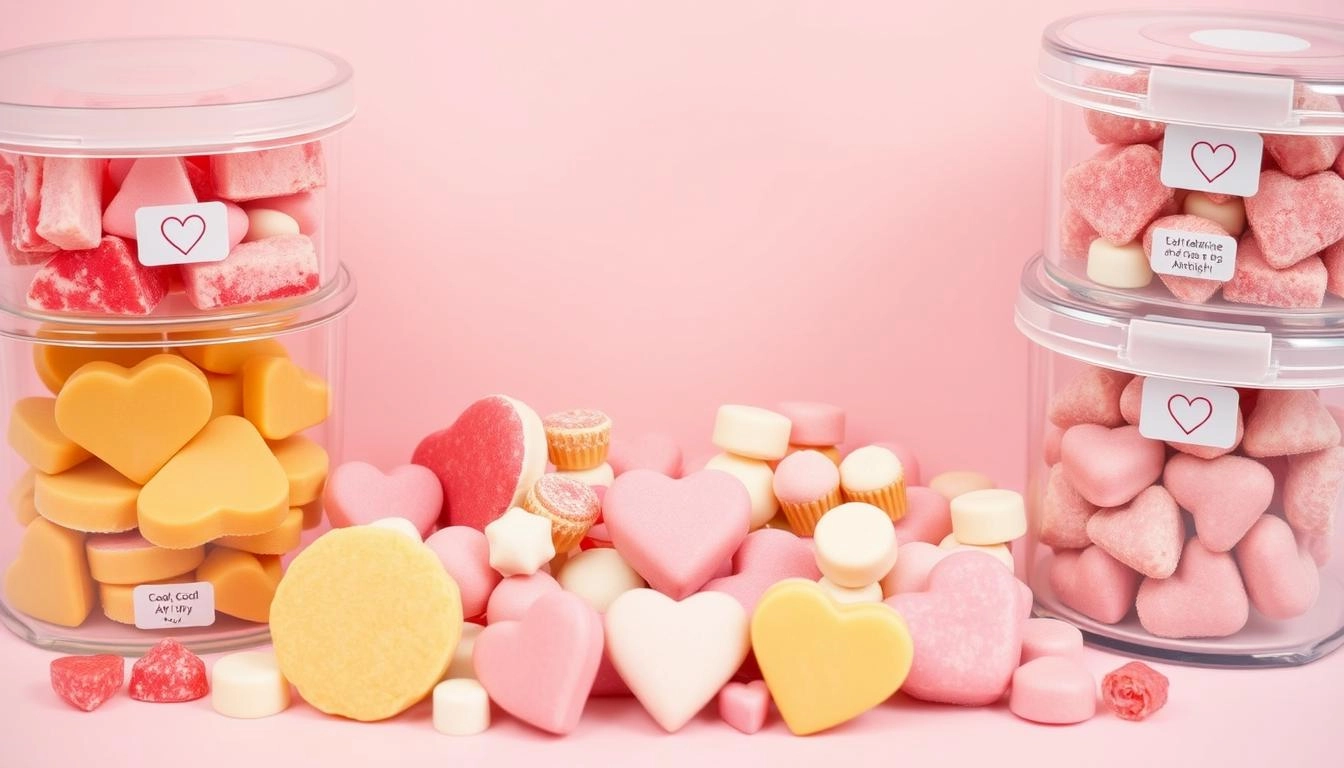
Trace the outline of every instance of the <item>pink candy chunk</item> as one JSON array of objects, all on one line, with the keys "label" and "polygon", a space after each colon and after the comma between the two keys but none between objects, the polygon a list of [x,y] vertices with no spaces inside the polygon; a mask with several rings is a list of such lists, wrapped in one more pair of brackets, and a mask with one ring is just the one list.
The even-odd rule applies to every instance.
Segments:
[{"label": "pink candy chunk", "polygon": [[144,157],[136,160],[131,166],[117,193],[108,204],[102,216],[102,228],[107,233],[131,239],[137,238],[135,213],[140,207],[196,203],[198,199],[191,186],[183,159],[174,157]]},{"label": "pink candy chunk", "polygon": [[1344,448],[1333,446],[1322,450],[1288,457],[1288,469],[1283,485],[1284,514],[1289,524],[1296,530],[1305,534],[1324,535],[1332,533],[1334,514],[1340,500],[1341,491],[1344,487]]},{"label": "pink candy chunk", "polygon": [[[902,543],[918,541],[937,545],[952,532],[950,502],[945,496],[927,487],[908,485],[906,489],[906,513],[895,525],[897,541]],[[910,481],[907,467],[907,483]]]},{"label": "pink candy chunk", "polygon": [[1108,427],[1117,427],[1123,425],[1125,421],[1120,409],[1120,395],[1133,376],[1131,374],[1090,366],[1083,369],[1055,394],[1050,403],[1047,414],[1050,422],[1061,428],[1066,429],[1079,424],[1097,424]]},{"label": "pink candy chunk", "polygon": [[1276,269],[1267,263],[1253,236],[1248,234],[1241,241],[1238,251],[1234,277],[1223,286],[1223,298],[1231,302],[1282,308],[1317,308],[1322,306],[1328,283],[1328,271],[1321,258],[1310,256],[1284,269]]},{"label": "pink candy chunk", "polygon": [[705,584],[701,591],[714,591],[728,594],[739,602],[748,616],[753,613],[757,604],[766,591],[776,583],[788,578],[804,578],[815,581],[821,576],[810,540],[798,537],[788,531],[762,528],[748,534],[731,558],[730,575],[717,577]]},{"label": "pink candy chunk", "polygon": [[252,200],[244,207],[248,210],[265,209],[278,211],[294,218],[299,226],[300,233],[310,235],[315,234],[321,225],[324,208],[324,190],[318,189],[285,196]]},{"label": "pink candy chunk", "polygon": [[1051,588],[1062,603],[1071,609],[1094,620],[1107,624],[1115,624],[1124,619],[1133,607],[1142,576],[1094,545],[1079,552],[1072,550],[1058,552],[1051,565],[1049,580]]},{"label": "pink candy chunk", "polygon": [[317,289],[319,280],[318,258],[312,240],[303,234],[275,236],[238,245],[223,261],[181,265],[186,295],[197,309],[210,309],[269,301],[306,295]]},{"label": "pink candy chunk", "polygon": [[1141,626],[1153,635],[1168,638],[1226,637],[1242,630],[1249,617],[1249,601],[1236,563],[1231,554],[1210,552],[1196,537],[1187,542],[1176,571],[1171,577],[1163,579],[1148,578],[1141,584],[1136,600],[1136,607]]},{"label": "pink candy chunk", "polygon": [[45,240],[38,232],[41,202],[41,192],[44,169],[44,158],[36,156],[18,155],[14,167],[14,182],[12,238],[13,248],[19,252],[48,254],[58,250],[58,246]]},{"label": "pink candy chunk", "polygon": [[1066,201],[1108,242],[1114,245],[1123,245],[1134,240],[1173,200],[1173,191],[1162,184],[1160,177],[1161,156],[1157,150],[1146,144],[1138,144],[1118,149],[1114,147],[1103,148],[1096,156],[1075,166],[1064,174],[1063,191]]},{"label": "pink candy chunk", "polygon": [[663,433],[646,433],[631,439],[612,438],[607,461],[616,476],[635,469],[644,469],[651,470],[672,478],[679,478],[683,470],[683,458],[680,446],[674,437]]},{"label": "pink candy chunk", "polygon": [[[458,586],[465,618],[473,618],[486,614],[489,599],[501,580],[500,574],[490,567],[488,543],[482,531],[466,526],[448,526],[437,531],[425,540],[425,544],[437,555],[447,571]],[[496,610],[502,610],[516,616],[517,612],[501,606]]]},{"label": "pink candy chunk", "polygon": [[1341,436],[1340,428],[1313,390],[1263,390],[1259,394],[1257,401],[1247,420],[1242,446],[1248,456],[1259,458],[1309,453],[1339,445]]},{"label": "pink candy chunk", "polygon": [[1092,424],[1081,424],[1066,431],[1061,444],[1061,464],[1065,478],[1084,499],[1100,507],[1117,507],[1126,504],[1160,478],[1165,462],[1165,444],[1142,437],[1137,426],[1128,426],[1112,429]]},{"label": "pink candy chunk", "polygon": [[841,445],[845,439],[845,411],[837,406],[820,402],[798,401],[780,402],[775,410],[779,413],[789,418],[792,424],[790,439],[790,444],[818,447]]},{"label": "pink candy chunk", "polygon": [[102,235],[101,216],[101,196],[104,161],[93,158],[76,158],[52,157],[45,160],[42,180],[40,210],[36,229],[37,234],[61,249],[77,250],[97,247]]},{"label": "pink candy chunk", "polygon": [[1259,192],[1245,200],[1246,215],[1268,264],[1277,269],[1283,269],[1311,256],[1344,238],[1344,178],[1328,170],[1298,180],[1279,171],[1268,170],[1261,173]]},{"label": "pink candy chunk", "polygon": [[1271,471],[1258,461],[1240,456],[1225,456],[1207,461],[1190,456],[1178,455],[1169,459],[1164,475],[1165,486],[1177,503],[1192,516],[1198,538],[1210,551],[1223,552],[1231,550],[1269,507],[1274,493],[1275,480]]},{"label": "pink candy chunk", "polygon": [[771,699],[764,680],[755,680],[747,683],[729,682],[720,692],[718,698],[718,711],[725,722],[744,734],[754,734],[763,727],[767,716]]},{"label": "pink candy chunk", "polygon": [[1038,526],[1039,538],[1042,543],[1055,548],[1068,549],[1080,549],[1092,545],[1087,530],[1087,521],[1098,511],[1098,507],[1085,499],[1069,484],[1061,465],[1051,467],[1042,504],[1041,516]]},{"label": "pink candy chunk", "polygon": [[1045,656],[1025,663],[1013,674],[1009,710],[1022,719],[1038,723],[1060,725],[1081,723],[1095,715],[1097,699],[1097,683],[1081,660],[1073,657]]},{"label": "pink candy chunk", "polygon": [[215,193],[220,197],[235,201],[247,201],[295,194],[326,186],[325,167],[321,145],[317,141],[280,148],[211,156],[210,163]]},{"label": "pink candy chunk", "polygon": [[[1264,148],[1283,172],[1298,178],[1329,169],[1339,157],[1344,144],[1344,136],[1306,136],[1271,134],[1263,134]],[[1328,94],[1323,94],[1299,84],[1295,89],[1294,108],[1302,110],[1339,113],[1342,109],[1336,97]]]},{"label": "pink candy chunk", "polygon": [[29,287],[27,301],[29,307],[38,310],[129,315],[145,315],[153,312],[168,291],[168,274],[172,268],[142,266],[137,259],[133,245],[120,238],[108,235],[104,237],[98,247],[87,250],[60,252],[38,271]]},{"label": "pink candy chunk", "polygon": [[1079,214],[1071,208],[1065,208],[1060,221],[1060,247],[1063,254],[1069,258],[1085,259],[1088,255],[1091,243],[1098,237],[1097,231]]},{"label": "pink candy chunk", "polygon": [[1305,547],[1299,546],[1289,525],[1275,515],[1264,515],[1248,532],[1236,548],[1235,555],[1252,605],[1262,614],[1271,619],[1284,620],[1303,615],[1315,605],[1320,589],[1320,576],[1317,564]]},{"label": "pink candy chunk", "polygon": [[1327,274],[1326,291],[1335,296],[1344,297],[1344,239],[1321,251],[1320,258],[1325,267]]},{"label": "pink candy chunk", "polygon": [[1146,489],[1125,506],[1112,509],[1102,509],[1087,520],[1086,530],[1091,541],[1121,562],[1148,577],[1161,579],[1169,577],[1176,569],[1185,538],[1185,526],[1179,507],[1168,491],[1161,486],[1154,485]]},{"label": "pink candy chunk", "polygon": [[[1159,122],[1139,119],[1093,110],[1086,110],[1083,115],[1086,128],[1101,144],[1140,144],[1152,142],[1162,138],[1165,131],[1165,125]],[[1144,71],[1132,73],[1097,72],[1087,77],[1086,84],[1098,88],[1137,94],[1146,94],[1148,89],[1148,73]]]},{"label": "pink candy chunk", "polygon": [[[1159,229],[1175,230],[1196,235],[1228,236],[1227,231],[1215,222],[1198,216],[1188,215],[1173,215],[1158,218],[1148,227],[1143,236],[1142,243],[1145,257],[1151,259],[1155,231]],[[1223,285],[1221,281],[1175,275],[1159,274],[1159,278],[1172,294],[1182,301],[1189,303],[1205,303],[1217,293],[1219,287]]]},{"label": "pink candy chunk", "polygon": [[1021,663],[1025,664],[1033,659],[1051,656],[1076,658],[1079,662],[1083,659],[1084,643],[1081,631],[1067,622],[1051,618],[1029,618],[1024,624]]},{"label": "pink candy chunk", "polygon": [[1167,701],[1169,682],[1166,677],[1142,662],[1131,662],[1105,675],[1102,682],[1102,697],[1106,706],[1121,719],[1132,721],[1141,721],[1162,708]]}]

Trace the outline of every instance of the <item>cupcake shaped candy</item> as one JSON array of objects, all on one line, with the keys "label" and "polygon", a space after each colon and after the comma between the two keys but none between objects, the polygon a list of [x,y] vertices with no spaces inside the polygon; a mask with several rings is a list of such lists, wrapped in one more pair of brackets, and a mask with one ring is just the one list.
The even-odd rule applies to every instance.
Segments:
[{"label": "cupcake shaped candy", "polygon": [[895,521],[904,516],[906,509],[906,499],[904,471],[901,461],[891,450],[878,446],[867,446],[855,450],[842,461],[839,468],[842,495],[846,501],[867,503],[882,509]]},{"label": "cupcake shaped candy", "polygon": [[842,502],[840,489],[841,475],[835,464],[823,453],[813,450],[803,450],[790,454],[780,462],[773,477],[773,489],[784,515],[793,531],[801,536],[811,536],[817,523],[823,515]]},{"label": "cupcake shaped candy", "polygon": [[586,470],[598,467],[606,461],[610,441],[611,419],[601,411],[593,409],[573,409],[552,414],[542,419],[548,445],[549,460],[559,470]]},{"label": "cupcake shaped candy", "polygon": [[552,524],[552,539],[556,553],[567,553],[577,546],[596,520],[600,510],[600,500],[591,487],[584,483],[569,477],[555,474],[542,475],[529,492],[523,505],[527,511],[550,520]]}]

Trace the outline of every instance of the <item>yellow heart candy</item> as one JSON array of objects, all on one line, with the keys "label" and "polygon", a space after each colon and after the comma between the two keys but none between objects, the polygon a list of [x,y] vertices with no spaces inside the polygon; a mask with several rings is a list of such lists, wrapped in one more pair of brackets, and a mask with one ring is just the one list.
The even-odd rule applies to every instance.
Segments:
[{"label": "yellow heart candy", "polygon": [[8,443],[21,458],[41,472],[51,474],[60,473],[88,459],[90,453],[64,434],[58,426],[55,414],[57,401],[53,398],[37,397],[19,399],[14,404],[7,433]]},{"label": "yellow heart candy", "polygon": [[83,623],[95,605],[94,583],[91,578],[85,552],[84,534],[66,529],[39,517],[29,524],[23,534],[17,555],[5,573],[4,596],[10,606],[39,620],[66,627],[77,627]]},{"label": "yellow heart candy", "polygon": [[322,379],[305,371],[287,358],[271,357],[254,357],[243,365],[243,392],[244,414],[268,440],[281,440],[326,420],[328,409],[328,387]]},{"label": "yellow heart candy", "polygon": [[[58,394],[66,381],[78,369],[89,362],[104,361],[128,368],[136,365],[150,357],[164,352],[163,348],[149,347],[121,348],[113,347],[78,347],[44,344],[36,344],[33,349],[34,370],[45,386],[54,394]],[[125,340],[125,336],[118,336],[116,340]]]},{"label": "yellow heart candy", "polygon": [[301,539],[304,514],[302,508],[291,508],[280,526],[269,532],[248,536],[223,536],[215,540],[214,544],[219,547],[225,547],[259,555],[283,555],[298,548]]},{"label": "yellow heart candy", "polygon": [[837,605],[814,582],[802,579],[789,579],[774,585],[760,600],[751,621],[751,643],[767,686],[787,726],[796,736],[816,733],[852,719],[885,701],[901,687],[913,661],[913,643],[903,619],[891,607],[881,603]]},{"label": "yellow heart candy", "polygon": [[272,356],[285,357],[288,353],[280,342],[274,339],[262,339],[254,341],[228,342],[183,346],[178,350],[182,355],[205,371],[223,374],[232,374],[240,371],[246,361],[254,357],[263,356]]},{"label": "yellow heart candy", "polygon": [[284,440],[273,442],[269,446],[285,471],[290,481],[290,504],[296,508],[312,503],[321,497],[329,467],[329,458],[324,448],[318,443],[302,435],[295,435]]},{"label": "yellow heart candy", "polygon": [[264,623],[268,621],[275,591],[282,577],[280,558],[276,556],[256,555],[238,550],[219,547],[211,550],[196,572],[196,581],[211,582],[214,592],[215,608],[220,613],[253,622]]},{"label": "yellow heart candy", "polygon": [[134,482],[144,484],[208,422],[212,408],[211,393],[204,374],[189,362],[175,355],[161,354],[149,358],[130,369],[103,361],[88,363],[72,374],[56,399],[54,419],[64,434]]}]

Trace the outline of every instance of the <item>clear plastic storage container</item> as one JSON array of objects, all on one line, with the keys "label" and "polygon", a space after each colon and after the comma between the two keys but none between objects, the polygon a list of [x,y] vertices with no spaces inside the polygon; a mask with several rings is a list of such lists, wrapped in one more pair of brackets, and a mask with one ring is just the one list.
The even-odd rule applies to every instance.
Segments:
[{"label": "clear plastic storage container", "polygon": [[8,501],[0,522],[0,618],[14,632],[33,644],[60,649],[133,653],[169,636],[200,650],[218,650],[264,641],[270,602],[286,557],[299,549],[304,532],[322,524],[321,493],[329,464],[339,456],[343,370],[343,315],[356,294],[347,271],[337,267],[331,279],[301,304],[198,318],[110,318],[104,321],[54,322],[42,314],[0,312],[0,408],[4,408],[7,442],[0,465]]},{"label": "clear plastic storage container", "polygon": [[1332,20],[1243,13],[1137,11],[1073,17],[1054,23],[1044,33],[1037,81],[1051,97],[1046,266],[1052,277],[1097,301],[1120,304],[1133,299],[1172,305],[1194,304],[1295,313],[1344,312],[1344,73],[1344,23]]},{"label": "clear plastic storage container", "polygon": [[76,315],[179,317],[215,313],[258,304],[300,300],[336,277],[338,270],[334,201],[339,157],[336,133],[354,115],[351,69],[342,59],[314,50],[260,41],[213,38],[142,38],[55,43],[0,53],[0,305],[58,320]]},{"label": "clear plastic storage container", "polygon": [[1036,594],[1038,613],[1074,622],[1093,642],[1127,653],[1174,661],[1223,666],[1291,665],[1314,661],[1344,643],[1344,550],[1332,533],[1344,480],[1344,447],[1340,447],[1344,397],[1344,334],[1253,317],[1211,316],[1202,309],[1139,304],[1130,311],[1089,303],[1049,279],[1039,258],[1025,270],[1015,311],[1018,328],[1032,341],[1029,417],[1028,535],[1016,551],[1019,573]]}]

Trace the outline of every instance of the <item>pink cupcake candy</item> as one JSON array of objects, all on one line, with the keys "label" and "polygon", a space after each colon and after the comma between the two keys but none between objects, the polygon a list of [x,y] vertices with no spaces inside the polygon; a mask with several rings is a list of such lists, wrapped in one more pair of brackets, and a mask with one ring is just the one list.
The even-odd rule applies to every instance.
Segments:
[{"label": "pink cupcake candy", "polygon": [[773,479],[773,490],[784,514],[794,531],[801,536],[811,536],[817,522],[824,514],[841,503],[839,468],[822,453],[812,450],[804,450],[790,454],[781,461],[775,471]]},{"label": "pink cupcake candy", "polygon": [[820,402],[798,401],[779,402],[776,412],[788,417],[792,424],[789,441],[791,445],[814,447],[823,447],[841,445],[845,439],[845,411],[837,406]]}]

